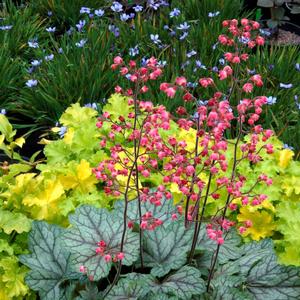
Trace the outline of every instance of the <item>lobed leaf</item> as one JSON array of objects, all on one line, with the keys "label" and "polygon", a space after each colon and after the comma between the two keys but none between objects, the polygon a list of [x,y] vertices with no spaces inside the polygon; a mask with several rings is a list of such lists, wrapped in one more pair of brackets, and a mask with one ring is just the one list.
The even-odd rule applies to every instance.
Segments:
[{"label": "lobed leaf", "polygon": [[50,225],[45,222],[34,221],[32,225],[32,230],[29,235],[29,248],[31,254],[20,256],[20,260],[24,265],[28,266],[31,270],[26,277],[25,281],[34,291],[38,291],[41,299],[50,300],[68,300],[67,295],[73,290],[72,285],[69,284],[68,279],[73,277],[76,278],[78,274],[71,271],[70,262],[70,253],[63,248],[59,238],[62,232],[62,228],[54,225]]},{"label": "lobed leaf", "polygon": [[[75,266],[78,271],[81,265],[87,268],[87,273],[96,280],[106,277],[111,269],[112,263],[105,261],[103,256],[101,256],[96,253],[97,243],[102,240],[104,240],[107,246],[108,251],[112,254],[116,254],[120,252],[123,229],[123,218],[117,218],[105,209],[100,209],[90,206],[85,205],[80,207],[76,210],[75,214],[70,216],[69,220],[73,226],[63,234],[63,241],[65,245],[72,252],[72,261],[75,265]],[[138,234],[127,229],[125,239],[123,252],[125,256],[122,262],[123,265],[130,265],[138,259],[139,251],[139,241]]]}]

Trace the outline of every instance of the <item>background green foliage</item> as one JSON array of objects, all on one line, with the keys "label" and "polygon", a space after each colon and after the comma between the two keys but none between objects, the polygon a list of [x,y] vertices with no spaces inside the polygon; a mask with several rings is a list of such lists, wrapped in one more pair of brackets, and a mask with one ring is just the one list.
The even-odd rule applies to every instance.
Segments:
[{"label": "background green foliage", "polygon": [[[0,52],[0,72],[7,74],[0,79],[0,107],[8,110],[9,114],[20,127],[27,126],[29,130],[36,128],[45,129],[53,126],[67,107],[76,102],[82,104],[98,102],[100,110],[104,101],[113,91],[116,81],[115,73],[109,68],[114,55],[121,54],[124,58],[129,59],[129,49],[138,46],[139,54],[133,58],[140,60],[143,57],[157,56],[159,60],[167,62],[162,81],[172,82],[177,75],[185,75],[191,83],[196,81],[202,76],[206,76],[213,66],[221,67],[219,60],[223,55],[218,46],[213,50],[214,45],[221,30],[221,20],[239,17],[254,17],[253,12],[243,11],[243,4],[241,0],[227,1],[181,1],[175,0],[170,7],[162,7],[155,11],[150,9],[138,14],[134,20],[122,22],[119,16],[110,10],[111,1],[53,1],[39,0],[24,3],[24,7],[15,7],[9,0],[0,13],[5,19],[2,24],[14,26],[10,31],[0,31],[0,41],[4,45]],[[265,78],[265,86],[259,90],[260,94],[277,97],[277,103],[267,107],[264,122],[265,127],[273,128],[281,139],[299,151],[299,111],[294,96],[300,94],[300,72],[296,70],[295,64],[300,62],[299,47],[292,46],[272,47],[266,46],[253,50],[254,55],[249,62],[249,71],[254,69]],[[150,86],[149,94],[154,102],[165,104],[170,112],[183,103],[179,94],[172,101],[159,92],[158,85],[155,83]],[[94,17],[92,21],[85,15],[79,15],[80,6],[86,6],[97,9],[103,7],[106,14],[100,18]],[[180,33],[177,26],[186,21],[190,26],[188,37],[184,41],[179,40]],[[34,59],[43,60],[41,64],[33,74],[28,74],[27,70]],[[30,89],[25,86],[25,82],[33,77],[39,81],[37,88]],[[158,34],[164,47],[159,47],[151,41],[150,34]],[[75,26],[79,20],[86,20],[87,24],[81,33],[77,32]],[[119,28],[120,36],[116,37],[108,30],[108,26],[113,24]],[[36,37],[40,45],[38,49],[29,48],[27,42]],[[181,10],[180,17],[170,18],[168,13],[176,7]],[[74,44],[85,38],[87,42],[84,48],[77,48]],[[195,69],[196,60],[200,60],[208,69]],[[292,83],[293,87],[289,89],[280,88],[279,83]],[[48,33],[45,29],[50,26],[56,26],[56,33]],[[175,36],[170,36],[170,30],[163,29],[166,24],[176,32]],[[54,53],[54,60],[46,62],[44,56]],[[221,12],[216,17],[208,18],[208,12]],[[187,54],[193,49],[198,54],[188,59]],[[133,6],[133,2],[122,2],[129,9]],[[71,28],[75,29],[70,36],[65,32]],[[203,100],[203,95],[198,95],[196,90],[194,94]],[[240,100],[233,98],[236,103]],[[138,3],[145,4],[145,0]],[[49,10],[53,15],[48,15]]]}]

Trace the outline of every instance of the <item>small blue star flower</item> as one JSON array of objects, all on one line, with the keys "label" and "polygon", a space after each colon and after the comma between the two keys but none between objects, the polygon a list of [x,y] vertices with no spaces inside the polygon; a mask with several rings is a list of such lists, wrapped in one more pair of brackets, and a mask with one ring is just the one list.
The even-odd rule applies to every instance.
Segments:
[{"label": "small blue star flower", "polygon": [[86,21],[84,20],[79,20],[79,22],[80,23],[76,24],[76,26],[79,32],[81,32],[86,23]]},{"label": "small blue star flower", "polygon": [[6,25],[4,26],[0,26],[0,30],[3,31],[7,31],[11,29],[12,29],[13,26],[11,25]]},{"label": "small blue star flower", "polygon": [[81,7],[80,12],[80,14],[90,14],[91,13],[91,9],[87,7]]},{"label": "small blue star flower", "polygon": [[65,134],[67,131],[67,127],[66,126],[62,126],[61,128],[60,126],[60,131],[58,133],[61,139],[62,138],[63,138]]},{"label": "small blue star flower", "polygon": [[50,33],[52,33],[56,31],[56,27],[49,27],[45,29],[47,30],[46,31]]},{"label": "small blue star flower", "polygon": [[180,35],[179,40],[183,40],[188,36],[188,32],[183,32],[181,36]]},{"label": "small blue star flower", "polygon": [[195,63],[197,68],[206,70],[207,69],[205,65],[204,66],[200,60],[196,60]]},{"label": "small blue star flower", "polygon": [[198,53],[194,50],[192,50],[185,55],[189,58],[197,54]]},{"label": "small blue star flower", "polygon": [[217,12],[210,12],[208,13],[208,17],[212,18],[218,16],[220,13],[220,11],[215,11]]},{"label": "small blue star flower", "polygon": [[105,10],[99,9],[97,10],[94,11],[94,12],[96,16],[101,17],[103,16],[105,12],[103,11]]},{"label": "small blue star flower", "polygon": [[81,48],[83,48],[87,41],[86,39],[81,39],[80,41],[75,43],[76,47]]},{"label": "small blue star flower", "polygon": [[50,61],[54,59],[54,54],[51,54],[46,56],[43,58],[47,61]]},{"label": "small blue star flower", "polygon": [[113,25],[109,25],[108,27],[109,31],[113,33],[115,36],[116,37],[118,37],[120,35],[119,28],[117,26]]},{"label": "small blue star flower", "polygon": [[183,22],[185,23],[179,24],[180,25],[176,28],[179,30],[184,30],[185,31],[189,29],[190,28],[190,24],[189,26],[187,22]]},{"label": "small blue star flower", "polygon": [[282,88],[289,89],[293,87],[293,84],[289,83],[289,84],[280,83],[280,88]]},{"label": "small blue star flower", "polygon": [[267,98],[267,103],[268,105],[272,105],[276,103],[277,102],[277,98],[275,97],[270,96],[268,97]]},{"label": "small blue star flower", "polygon": [[135,47],[131,48],[129,48],[129,55],[133,57],[134,57],[139,54],[139,49],[137,44]]},{"label": "small blue star flower", "polygon": [[120,20],[124,22],[126,22],[129,18],[130,20],[130,15],[129,15],[125,13],[124,13],[120,15]]},{"label": "small blue star flower", "polygon": [[289,145],[285,143],[284,145],[283,143],[283,148],[286,149],[294,150],[294,147],[290,146]]},{"label": "small blue star flower", "polygon": [[139,5],[137,5],[133,7],[133,9],[136,13],[144,11],[143,10],[143,6]]},{"label": "small blue star flower", "polygon": [[169,15],[172,19],[174,17],[178,17],[181,13],[181,12],[178,8],[174,8],[170,13]]},{"label": "small blue star flower", "polygon": [[110,8],[111,8],[111,10],[115,12],[119,12],[123,11],[123,5],[116,1],[114,2],[113,3]]},{"label": "small blue star flower", "polygon": [[40,65],[42,61],[40,60],[33,60],[31,63],[32,66],[35,67],[39,66]]},{"label": "small blue star flower", "polygon": [[34,79],[30,79],[26,82],[26,86],[30,88],[37,86],[38,82],[38,81]]},{"label": "small blue star flower", "polygon": [[0,114],[5,115],[7,113],[6,109],[1,109]]},{"label": "small blue star flower", "polygon": [[34,49],[39,48],[39,45],[37,41],[35,40],[29,40],[28,42],[28,46],[31,48],[36,48]]},{"label": "small blue star flower", "polygon": [[153,35],[155,34],[150,34],[150,38],[153,43],[157,45],[161,43],[161,39],[160,41],[159,36],[158,34]]},{"label": "small blue star flower", "polygon": [[88,103],[84,105],[84,107],[93,108],[91,109],[97,110],[98,106],[97,103],[93,102],[94,103]]}]

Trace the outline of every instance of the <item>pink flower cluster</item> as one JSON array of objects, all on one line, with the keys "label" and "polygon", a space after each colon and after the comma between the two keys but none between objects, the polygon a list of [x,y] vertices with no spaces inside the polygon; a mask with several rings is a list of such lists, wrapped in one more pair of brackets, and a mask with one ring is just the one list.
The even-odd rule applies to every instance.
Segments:
[{"label": "pink flower cluster", "polygon": [[123,260],[125,256],[123,252],[119,252],[114,254],[108,249],[106,244],[104,240],[102,240],[96,244],[98,246],[95,251],[97,255],[99,255],[103,257],[106,262],[110,262],[111,261],[115,262]]},{"label": "pink flower cluster", "polygon": [[[104,191],[110,195],[127,197],[129,192],[134,192],[140,201],[147,201],[155,206],[161,206],[163,197],[171,199],[172,195],[168,190],[169,185],[175,185],[182,194],[182,200],[171,217],[174,221],[182,214],[185,206],[186,227],[192,222],[196,223],[202,220],[208,198],[220,201],[219,215],[214,216],[207,226],[208,237],[220,245],[224,243],[224,232],[237,224],[225,218],[227,209],[233,211],[239,209],[235,199],[241,198],[241,205],[259,205],[266,199],[266,195],[253,193],[256,184],[264,183],[270,185],[273,181],[262,173],[251,188],[246,185],[247,179],[246,175],[239,174],[238,168],[241,160],[248,160],[251,164],[258,163],[261,159],[261,150],[271,154],[273,150],[272,144],[266,143],[273,134],[272,130],[264,130],[258,123],[267,100],[266,96],[244,97],[236,106],[232,105],[233,89],[237,90],[239,95],[251,94],[255,88],[263,86],[261,75],[256,74],[247,79],[238,79],[240,70],[249,57],[245,51],[263,43],[263,39],[255,32],[259,27],[258,22],[242,19],[240,23],[236,20],[225,20],[222,25],[228,32],[219,36],[219,42],[227,48],[224,56],[227,63],[218,73],[215,79],[211,77],[199,78],[200,89],[213,89],[212,95],[208,100],[206,105],[198,105],[195,97],[187,86],[187,79],[182,76],[176,78],[174,83],[160,83],[160,90],[170,98],[174,98],[176,93],[181,93],[185,105],[187,101],[195,104],[195,114],[190,115],[183,105],[176,110],[178,115],[177,124],[183,130],[195,132],[195,143],[193,151],[187,141],[175,135],[164,136],[161,132],[170,130],[171,114],[161,105],[156,107],[149,101],[137,99],[149,91],[148,81],[157,79],[162,75],[162,71],[155,58],[150,58],[145,66],[139,68],[135,60],[126,65],[121,57],[115,57],[112,69],[118,71],[120,75],[129,78],[133,88],[116,87],[115,91],[128,97],[129,115],[119,116],[117,120],[111,117],[108,112],[104,112],[97,122],[97,127],[101,130],[104,123],[110,124],[110,131],[103,130],[100,146],[109,150],[111,158],[103,161],[93,170],[97,178],[105,184]],[[153,172],[163,174],[163,180],[155,192],[139,185],[139,178],[149,178]],[[154,217],[149,210],[138,221],[141,230],[153,230],[162,224],[161,220]],[[231,92],[218,90],[218,81],[228,80]],[[226,139],[226,134],[230,131],[238,132],[235,141]],[[231,143],[233,147],[234,157],[229,159],[227,153]],[[240,233],[244,232],[242,228],[251,227],[251,221],[240,227]],[[137,220],[129,220],[127,227],[132,228]],[[99,253],[104,253],[104,248],[99,245]],[[225,190],[226,199],[220,199]],[[203,174],[209,179],[207,183],[203,178]],[[243,137],[250,133],[248,140]],[[201,213],[200,202],[204,207]],[[124,177],[128,181],[124,185]]]}]

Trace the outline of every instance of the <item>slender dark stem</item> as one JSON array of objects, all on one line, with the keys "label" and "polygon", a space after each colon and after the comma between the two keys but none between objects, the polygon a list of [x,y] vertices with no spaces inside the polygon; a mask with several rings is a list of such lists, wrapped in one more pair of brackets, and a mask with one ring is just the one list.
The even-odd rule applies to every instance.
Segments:
[{"label": "slender dark stem", "polygon": [[193,190],[195,177],[196,175],[196,166],[197,166],[195,158],[196,159],[198,155],[198,150],[199,138],[198,134],[199,128],[199,117],[198,115],[197,122],[197,130],[195,144],[195,151],[194,162],[193,166],[195,170],[192,176],[191,186],[190,187],[189,194],[186,201],[185,214],[185,227],[187,228],[189,223],[188,218],[188,213],[190,200],[191,194]]},{"label": "slender dark stem", "polygon": [[[139,152],[141,136],[141,131],[139,136],[138,143],[136,138],[135,140],[134,138],[134,150],[135,162],[134,166],[135,176],[135,183],[137,194],[138,203],[139,223],[143,222],[142,221],[142,214],[141,203],[139,185],[139,173],[138,168],[137,159],[139,156]],[[135,91],[134,100],[134,108],[135,112],[134,125],[133,130],[135,131],[137,127],[138,120],[137,119],[138,113],[137,96],[139,88],[139,82],[137,82]],[[144,268],[143,249],[143,231],[140,227],[139,234],[139,240],[140,252],[141,266],[142,270]]]},{"label": "slender dark stem", "polygon": [[[206,206],[207,200],[208,200],[209,192],[211,184],[212,177],[212,173],[210,173],[205,196],[205,199],[204,199],[202,208],[199,222],[196,222],[194,230],[194,235],[191,249],[189,257],[189,262],[190,264],[192,260],[195,252],[195,250],[197,243],[201,227],[201,223],[202,223]],[[200,194],[199,195],[200,197]],[[199,211],[199,208],[198,209]]]},{"label": "slender dark stem", "polygon": [[[242,132],[242,122],[240,118],[239,123],[239,130],[236,142],[234,148],[234,159],[231,176],[231,183],[234,179],[236,174],[237,158],[237,154],[238,146],[241,136]],[[212,263],[209,274],[208,278],[207,287],[207,291],[209,291],[210,285],[213,275],[214,270],[218,256],[221,245],[222,244],[218,244],[217,247],[216,251],[212,259]],[[228,193],[225,206],[223,211],[222,218],[221,222],[224,221],[226,214],[229,202],[230,202],[231,195],[229,194]],[[223,228],[220,229],[223,231]]]},{"label": "slender dark stem", "polygon": [[[138,181],[137,162],[139,156],[137,152],[139,151],[139,147],[140,143],[136,144],[136,138],[134,141],[134,161],[130,170],[127,180],[126,187],[124,195],[125,201],[125,205],[123,215],[123,229],[121,243],[120,248],[120,252],[123,252],[124,246],[127,227],[127,216],[128,204],[129,200],[128,198],[128,194],[130,187],[130,181],[134,171],[135,171],[135,177],[137,184],[137,189],[139,205],[139,218],[141,223],[141,212],[140,201],[138,185]],[[105,294],[104,298],[109,294],[111,290],[116,284],[120,276],[121,272],[122,265],[122,261],[120,260],[118,264],[118,269],[112,284]],[[134,130],[136,129],[137,121],[137,96],[135,96],[134,103],[135,107]],[[140,229],[140,245],[141,247],[142,239],[142,232]],[[135,95],[137,95],[138,89],[138,83],[136,87],[136,91]],[[143,264],[142,256],[141,256],[141,260]],[[142,251],[142,248],[140,248],[140,251]]]}]

